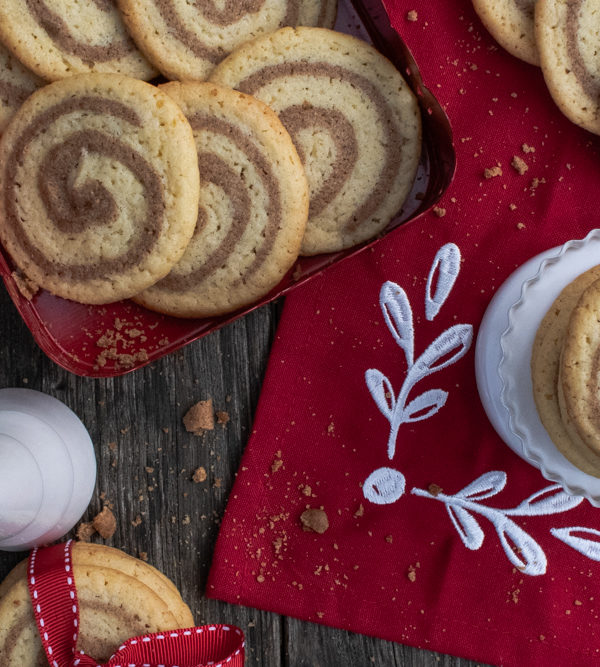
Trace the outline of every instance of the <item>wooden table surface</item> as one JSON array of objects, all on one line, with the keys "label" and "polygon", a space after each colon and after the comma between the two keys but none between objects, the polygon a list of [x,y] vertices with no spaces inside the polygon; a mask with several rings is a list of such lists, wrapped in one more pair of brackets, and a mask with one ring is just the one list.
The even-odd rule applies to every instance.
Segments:
[{"label": "wooden table surface", "polygon": [[[43,391],[63,401],[80,417],[88,429],[95,446],[98,466],[97,484],[89,507],[82,520],[90,520],[109,502],[118,521],[115,535],[104,543],[136,556],[145,553],[149,561],[174,581],[192,610],[197,624],[217,622],[236,624],[246,633],[248,666],[334,667],[379,665],[424,667],[441,665],[466,667],[475,663],[269,613],[204,598],[204,590],[220,521],[244,447],[248,439],[282,303],[271,304],[153,364],[128,375],[111,379],[92,379],[75,376],[50,361],[36,345],[2,285],[0,290],[0,387],[25,387]],[[181,418],[193,403],[212,397],[215,410],[227,411],[231,421],[200,438],[185,431]],[[0,580],[27,554],[0,552]],[[209,476],[203,484],[191,481],[193,471],[203,465]],[[102,542],[97,535],[91,540]]]}]

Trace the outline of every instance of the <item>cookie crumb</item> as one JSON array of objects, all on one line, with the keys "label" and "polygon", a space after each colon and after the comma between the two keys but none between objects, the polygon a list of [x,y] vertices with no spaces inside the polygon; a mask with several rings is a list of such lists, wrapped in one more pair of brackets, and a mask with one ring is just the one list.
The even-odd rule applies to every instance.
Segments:
[{"label": "cookie crumb", "polygon": [[26,300],[31,301],[32,299],[39,290],[39,285],[29,278],[23,273],[19,271],[13,271],[11,275],[20,293]]},{"label": "cookie crumb", "polygon": [[216,414],[217,419],[217,423],[224,426],[225,425],[230,421],[230,417],[228,412],[224,411],[217,411]]},{"label": "cookie crumb", "polygon": [[428,487],[428,491],[432,496],[436,497],[444,490],[440,486],[434,483],[430,483]]},{"label": "cookie crumb", "polygon": [[205,401],[200,401],[192,406],[186,413],[183,418],[184,425],[187,431],[199,436],[206,430],[214,430],[214,420],[212,398]]},{"label": "cookie crumb", "polygon": [[440,218],[445,216],[446,214],[446,209],[438,206],[434,206],[433,208],[433,212],[436,216]]},{"label": "cookie crumb", "polygon": [[385,537],[385,541],[390,544],[393,543],[393,536],[390,534]]},{"label": "cookie crumb", "polygon": [[499,176],[503,175],[502,169],[500,165],[496,165],[496,166],[485,168],[483,174],[486,179],[490,179]]},{"label": "cookie crumb", "polygon": [[260,583],[264,583],[265,579],[266,578],[262,575],[258,575],[256,578],[257,582]]},{"label": "cookie crumb", "polygon": [[206,471],[204,467],[200,466],[195,470],[193,474],[192,479],[194,483],[199,483],[203,482],[207,479],[207,475]]},{"label": "cookie crumb", "polygon": [[536,149],[533,147],[525,143],[523,143],[521,147],[522,151],[525,153],[531,153],[535,152]]},{"label": "cookie crumb", "polygon": [[142,523],[142,519],[140,514],[136,515],[135,519],[131,521],[131,525],[135,527],[136,527]]},{"label": "cookie crumb", "polygon": [[319,534],[323,534],[329,527],[328,517],[325,511],[321,509],[312,508],[306,510],[301,514],[300,519],[304,530],[307,531],[317,532]]},{"label": "cookie crumb", "polygon": [[106,505],[101,512],[95,516],[92,522],[93,527],[100,535],[104,539],[108,539],[114,535],[117,526],[115,517],[112,511]]},{"label": "cookie crumb", "polygon": [[364,507],[361,503],[356,511],[353,516],[356,518],[362,517],[364,514]]},{"label": "cookie crumb", "polygon": [[139,559],[145,562],[149,561],[148,560],[148,556],[147,552],[141,551],[140,551],[138,555]]},{"label": "cookie crumb", "polygon": [[522,230],[526,228],[526,225],[522,222],[520,222],[516,224],[517,229]]},{"label": "cookie crumb", "polygon": [[406,16],[406,20],[412,22],[416,22],[418,19],[418,14],[416,10],[411,10],[407,12]]},{"label": "cookie crumb", "polygon": [[529,168],[526,162],[520,157],[515,155],[511,162],[511,166],[522,176]]},{"label": "cookie crumb", "polygon": [[408,568],[407,575],[408,580],[413,583],[416,581],[416,568],[412,565],[411,564]]},{"label": "cookie crumb", "polygon": [[82,522],[78,527],[76,533],[76,540],[83,542],[89,542],[92,536],[96,533],[96,529],[94,527],[91,522]]}]

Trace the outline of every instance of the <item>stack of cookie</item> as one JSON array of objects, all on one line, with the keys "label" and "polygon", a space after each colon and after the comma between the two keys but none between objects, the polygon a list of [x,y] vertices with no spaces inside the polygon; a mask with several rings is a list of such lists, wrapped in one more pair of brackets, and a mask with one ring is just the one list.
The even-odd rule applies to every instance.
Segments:
[{"label": "stack of cookie", "polygon": [[559,451],[578,468],[588,474],[600,478],[600,329],[598,325],[600,308],[600,266],[596,266],[581,275],[563,289],[541,322],[535,338],[531,362],[532,379],[534,396],[540,419]]},{"label": "stack of cookie", "polygon": [[517,57],[531,64],[540,65],[550,94],[562,112],[574,123],[596,134],[600,134],[600,70],[597,63],[597,52],[600,45],[600,9],[597,3],[580,0],[473,0],[474,7],[485,26],[500,45]]},{"label": "stack of cookie", "polygon": [[[129,638],[154,632],[192,627],[194,623],[192,615],[173,583],[155,568],[116,549],[100,545],[75,543],[72,552],[74,577],[77,583],[77,595],[79,607],[79,634],[77,648],[101,662],[108,661],[117,646]],[[27,583],[27,561],[23,561],[11,571],[0,585],[0,664],[4,667],[28,667],[47,663],[36,625]]]},{"label": "stack of cookie", "polygon": [[[289,0],[192,4],[183,0],[90,0],[58,8],[46,1],[6,0],[0,8],[0,100],[0,238],[24,279],[59,296],[94,305],[131,298],[151,309],[181,317],[204,317],[227,313],[254,302],[276,286],[301,254],[309,255],[342,250],[378,235],[401,208],[412,186],[420,156],[421,130],[418,103],[395,67],[369,44],[332,30],[336,13],[336,0]],[[146,82],[158,73],[179,82],[156,86]]]}]

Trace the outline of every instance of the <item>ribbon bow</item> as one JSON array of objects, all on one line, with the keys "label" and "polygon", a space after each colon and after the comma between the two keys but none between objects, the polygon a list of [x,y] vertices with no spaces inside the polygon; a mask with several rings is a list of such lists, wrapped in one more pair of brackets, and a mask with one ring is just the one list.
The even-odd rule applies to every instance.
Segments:
[{"label": "ribbon bow", "polygon": [[30,555],[28,565],[28,585],[36,622],[49,665],[53,667],[209,667],[244,667],[244,634],[237,627],[222,625],[211,625],[154,633],[129,639],[120,646],[107,663],[103,665],[76,648],[79,631],[79,610],[71,556],[72,539],[65,543],[41,549],[35,548]]}]

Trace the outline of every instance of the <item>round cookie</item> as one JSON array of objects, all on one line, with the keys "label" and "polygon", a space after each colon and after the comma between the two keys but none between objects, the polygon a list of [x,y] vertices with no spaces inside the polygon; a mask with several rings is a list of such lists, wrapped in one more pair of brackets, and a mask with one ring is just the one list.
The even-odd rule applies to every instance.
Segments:
[{"label": "round cookie", "polygon": [[62,0],[1,0],[0,5],[0,39],[26,67],[41,77],[51,81],[77,74],[93,72],[118,73],[146,80],[156,76],[156,71],[141,54],[128,34],[113,0],[79,0],[75,3]]},{"label": "round cookie", "polygon": [[561,415],[571,439],[583,450],[587,449],[600,458],[600,367],[599,363],[600,331],[598,324],[598,314],[600,310],[600,278],[587,287],[582,293],[570,317],[562,352],[559,371],[559,388],[561,403]]},{"label": "round cookie", "polygon": [[373,47],[354,37],[320,28],[283,28],[277,32],[244,45],[215,68],[210,80],[255,96],[275,110],[290,134],[304,163],[310,188],[310,212],[301,254],[309,255],[340,250],[371,238],[384,229],[390,220],[401,208],[412,186],[419,161],[421,140],[420,114],[416,99],[395,67]]},{"label": "round cookie", "polygon": [[113,74],[91,74],[72,77],[51,84],[34,93],[14,116],[0,142],[0,238],[20,270],[34,283],[64,298],[92,304],[107,303],[133,296],[166,275],[183,254],[195,227],[199,188],[198,164],[191,128],[177,105],[164,93],[145,82]]},{"label": "round cookie", "polygon": [[540,65],[540,60],[536,44],[534,24],[534,8],[537,0],[472,0],[474,8],[485,27],[492,36],[503,48],[514,56],[532,65]]},{"label": "round cookie", "polygon": [[[166,578],[151,566],[114,549],[100,545],[73,544],[73,570],[76,582],[80,616],[80,631],[77,648],[100,661],[108,660],[117,647],[128,638],[148,633],[194,626],[193,618],[190,611],[172,585],[162,582]],[[0,663],[5,667],[31,667],[47,664],[33,615],[26,578],[26,560],[15,567],[7,577],[10,586],[3,585],[3,594],[0,598]]]},{"label": "round cookie", "polygon": [[337,0],[245,0],[226,0],[219,2],[215,0],[117,0],[129,30],[140,48],[166,77],[173,80],[205,80],[217,63],[243,43],[282,27],[302,25],[334,27],[337,9]]},{"label": "round cookie", "polygon": [[536,35],[544,78],[550,94],[562,112],[574,123],[596,134],[600,134],[600,64],[597,54],[600,43],[600,9],[597,2],[590,0],[539,0],[535,12]]},{"label": "round cookie", "polygon": [[255,301],[278,284],[297,258],[308,217],[308,186],[302,165],[291,139],[275,113],[255,98],[211,83],[172,83],[161,86],[182,108],[194,132],[200,170],[200,201],[196,231],[183,257],[166,278],[135,297],[135,301],[151,309],[179,317],[207,317],[229,312]]},{"label": "round cookie", "polygon": [[596,455],[587,447],[582,447],[573,440],[561,415],[559,395],[559,370],[561,353],[566,337],[571,315],[582,293],[591,285],[600,279],[600,265],[582,274],[564,288],[556,299],[538,327],[533,347],[531,363],[532,383],[535,402],[542,423],[559,451],[574,465],[588,474],[600,477],[600,455]]},{"label": "round cookie", "polygon": [[0,136],[4,130],[8,122],[29,95],[44,84],[42,80],[24,67],[7,49],[0,44]]}]

